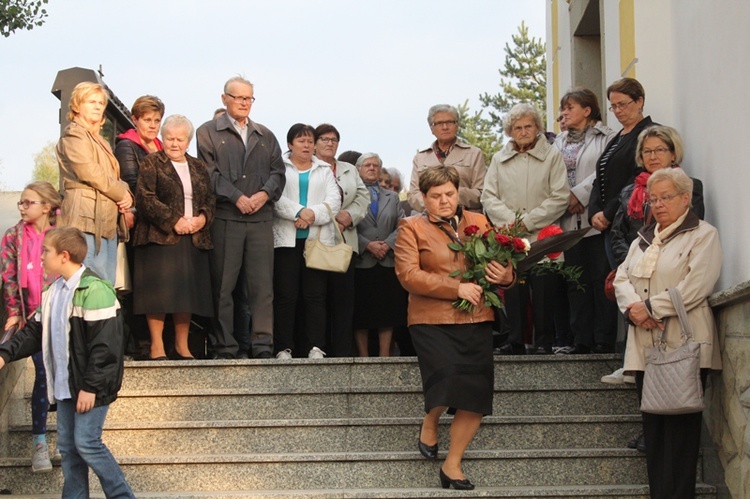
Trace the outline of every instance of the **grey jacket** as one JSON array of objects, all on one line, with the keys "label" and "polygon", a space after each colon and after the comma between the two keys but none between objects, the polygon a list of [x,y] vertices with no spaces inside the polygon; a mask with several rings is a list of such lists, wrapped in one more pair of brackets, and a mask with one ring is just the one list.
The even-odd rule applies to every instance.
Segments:
[{"label": "grey jacket", "polygon": [[[369,198],[365,218],[357,225],[360,253],[356,260],[356,268],[370,268],[378,264],[385,267],[395,267],[394,253],[399,221],[405,216],[398,195],[394,192],[377,187],[379,191],[378,213],[375,218],[369,208]],[[391,249],[388,252],[383,260],[377,260],[365,247],[372,241],[385,241]]]},{"label": "grey jacket", "polygon": [[335,176],[338,184],[343,194],[343,198],[340,211],[347,211],[352,219],[352,225],[347,228],[342,232],[346,243],[350,245],[356,253],[360,252],[358,241],[357,225],[363,220],[368,210],[370,199],[370,195],[355,166],[349,163],[341,161],[336,161],[336,172]]},{"label": "grey jacket", "polygon": [[[560,221],[561,228],[566,231],[574,230],[581,228],[590,227],[588,207],[594,180],[596,176],[596,168],[598,160],[607,144],[614,136],[616,132],[599,121],[594,125],[589,127],[586,131],[583,145],[578,154],[576,164],[576,185],[570,188],[571,193],[575,195],[581,204],[586,207],[582,214],[571,214],[566,211]],[[555,140],[554,145],[562,152],[568,132],[567,131],[558,135]],[[586,237],[600,233],[594,229],[589,232]]]},{"label": "grey jacket", "polygon": [[[226,113],[213,120],[205,123],[199,127],[196,133],[199,158],[206,163],[213,188],[216,195],[216,218],[228,220],[252,222],[270,222],[273,218],[273,203],[280,198],[285,184],[285,169],[279,144],[273,133],[263,125],[248,120],[249,133],[246,148]],[[250,215],[242,214],[236,206],[236,202],[243,194],[249,197],[260,191],[265,191],[270,199],[260,210]]]}]

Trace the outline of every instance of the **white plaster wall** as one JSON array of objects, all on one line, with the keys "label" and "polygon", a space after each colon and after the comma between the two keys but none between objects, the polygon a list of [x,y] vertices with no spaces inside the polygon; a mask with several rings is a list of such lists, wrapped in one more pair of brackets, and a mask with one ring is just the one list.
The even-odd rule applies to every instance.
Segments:
[{"label": "white plaster wall", "polygon": [[674,0],[663,0],[651,1],[635,0],[635,21],[636,57],[638,61],[635,66],[635,76],[645,89],[646,97],[644,114],[651,116],[654,121],[666,125],[674,126],[680,131],[674,119],[675,99],[675,62],[673,33],[674,23],[671,14],[671,5]]},{"label": "white plaster wall", "polygon": [[601,35],[603,42],[603,54],[604,58],[603,65],[604,70],[602,95],[604,100],[600,104],[606,124],[615,130],[619,130],[621,126],[612,112],[608,110],[609,104],[606,98],[606,88],[613,82],[622,77],[620,62],[620,41],[619,18],[619,1],[604,1],[600,3],[600,15],[602,20]]},{"label": "white plaster wall", "polygon": [[725,289],[750,279],[750,157],[748,121],[750,114],[750,45],[750,3],[746,0],[724,0],[720,2],[708,2],[701,0],[672,0],[669,15],[674,22],[674,123],[684,138],[686,153],[684,165],[687,172],[703,181],[706,201],[706,219],[719,229],[724,253],[724,264],[718,289]]}]

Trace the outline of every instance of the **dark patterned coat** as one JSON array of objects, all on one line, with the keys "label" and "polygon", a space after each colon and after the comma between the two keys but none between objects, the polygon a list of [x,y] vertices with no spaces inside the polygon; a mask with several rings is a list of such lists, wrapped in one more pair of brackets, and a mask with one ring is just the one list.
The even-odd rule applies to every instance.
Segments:
[{"label": "dark patterned coat", "polygon": [[[138,209],[138,221],[135,228],[134,245],[138,246],[150,243],[165,245],[177,244],[181,236],[174,231],[174,226],[184,214],[184,195],[182,183],[170,160],[162,150],[148,155],[141,165],[137,181],[136,198]],[[201,230],[191,235],[192,241],[196,248],[209,250],[213,248],[209,230],[215,211],[215,196],[205,164],[200,160],[186,154],[193,193],[193,216],[204,214],[207,222]]]}]

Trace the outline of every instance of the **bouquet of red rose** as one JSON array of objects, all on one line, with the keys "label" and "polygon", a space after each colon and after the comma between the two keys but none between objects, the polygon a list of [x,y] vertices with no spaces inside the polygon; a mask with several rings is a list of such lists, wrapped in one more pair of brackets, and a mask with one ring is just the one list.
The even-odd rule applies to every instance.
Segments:
[{"label": "bouquet of red rose", "polygon": [[[463,272],[457,270],[451,273],[451,277],[461,276],[465,280],[478,284],[483,290],[484,305],[502,308],[503,304],[497,292],[497,286],[486,279],[486,268],[489,262],[496,261],[504,265],[508,262],[515,268],[518,262],[524,259],[530,249],[530,242],[521,236],[526,234],[517,229],[519,224],[513,224],[509,226],[499,227],[489,226],[483,231],[476,225],[465,227],[464,234],[470,238],[463,243],[453,242],[448,245],[450,249],[462,253],[467,261],[467,270]],[[475,307],[465,299],[460,299],[453,302],[454,308],[471,313]]]}]

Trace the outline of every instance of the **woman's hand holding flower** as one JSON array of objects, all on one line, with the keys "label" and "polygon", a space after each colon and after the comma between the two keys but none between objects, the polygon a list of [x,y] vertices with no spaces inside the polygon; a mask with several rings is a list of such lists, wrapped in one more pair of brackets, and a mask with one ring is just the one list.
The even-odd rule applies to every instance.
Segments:
[{"label": "woman's hand holding flower", "polygon": [[487,281],[502,286],[506,286],[513,281],[513,273],[511,261],[507,261],[507,265],[503,265],[496,261],[492,261],[487,264],[485,272]]},{"label": "woman's hand holding flower", "polygon": [[483,290],[479,285],[472,283],[460,283],[458,290],[458,298],[463,299],[475,306],[478,306],[482,297]]}]

